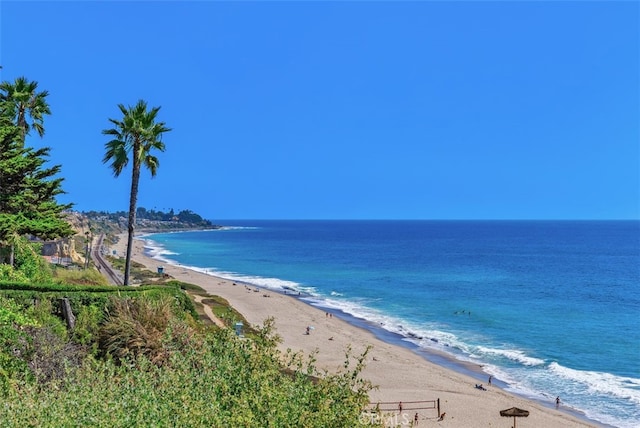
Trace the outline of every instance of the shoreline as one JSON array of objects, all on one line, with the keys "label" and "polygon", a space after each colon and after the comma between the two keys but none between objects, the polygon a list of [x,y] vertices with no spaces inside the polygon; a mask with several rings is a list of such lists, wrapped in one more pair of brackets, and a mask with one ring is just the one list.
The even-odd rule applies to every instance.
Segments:
[{"label": "shoreline", "polygon": [[[454,355],[434,349],[423,348],[410,341],[405,340],[406,336],[388,330],[366,319],[357,317],[335,308],[325,308],[321,305],[315,306],[304,301],[304,296],[299,297],[291,295],[292,298],[297,299],[314,308],[319,308],[332,313],[352,326],[369,332],[378,340],[393,346],[406,349],[414,353],[430,363],[440,367],[471,378],[487,387],[485,383],[489,376],[483,369],[482,365],[473,362],[456,359]],[[608,428],[616,428],[611,425],[604,424],[588,418],[585,414],[574,408],[563,406],[561,411],[580,420],[590,426]],[[548,409],[557,411],[553,402],[553,397],[547,402],[508,391],[503,392],[534,402]],[[492,385],[503,390],[510,385],[498,379],[492,377]]]},{"label": "shoreline", "polygon": [[[315,354],[317,368],[333,372],[343,368],[346,349],[351,347],[353,356],[359,355],[372,345],[361,376],[379,387],[370,393],[371,402],[391,403],[386,408],[404,402],[403,412],[392,411],[385,420],[392,424],[409,427],[417,413],[421,424],[457,427],[482,426],[512,426],[511,419],[501,417],[498,411],[512,407],[524,408],[530,411],[529,417],[517,420],[520,427],[606,427],[574,410],[562,407],[557,410],[553,404],[515,395],[501,388],[505,385],[498,381],[489,387],[485,383],[486,377],[480,366],[456,360],[452,356],[422,349],[415,345],[372,323],[337,310],[321,308],[305,302],[303,298],[221,278],[174,264],[163,264],[165,273],[180,281],[196,284],[210,294],[222,296],[253,325],[260,325],[267,317],[274,317],[277,334],[284,339],[278,348],[285,353],[288,348],[306,355]],[[132,259],[152,270],[163,262],[146,255],[143,242],[138,235],[134,241]],[[417,401],[429,401],[440,399],[441,412],[446,412],[445,420],[439,421],[436,409],[419,408],[428,404],[408,404]],[[114,248],[120,256],[126,253],[126,234],[122,234]],[[476,383],[485,384],[486,391],[473,388]],[[304,332],[307,325],[315,326],[309,335]]]}]

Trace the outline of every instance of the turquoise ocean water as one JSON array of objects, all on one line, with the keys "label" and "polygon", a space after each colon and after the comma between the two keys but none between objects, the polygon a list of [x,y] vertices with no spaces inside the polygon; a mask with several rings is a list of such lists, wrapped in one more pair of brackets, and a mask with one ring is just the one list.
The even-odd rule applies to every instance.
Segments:
[{"label": "turquoise ocean water", "polygon": [[427,358],[462,371],[455,361],[481,364],[484,373],[473,374],[483,382],[490,373],[501,387],[552,406],[556,396],[560,396],[566,408],[579,412],[594,421],[618,427],[640,427],[640,221],[216,221],[226,226],[220,230],[146,235],[147,251],[162,263],[173,263],[278,291],[301,291],[301,299],[375,332],[382,339],[414,348]]}]

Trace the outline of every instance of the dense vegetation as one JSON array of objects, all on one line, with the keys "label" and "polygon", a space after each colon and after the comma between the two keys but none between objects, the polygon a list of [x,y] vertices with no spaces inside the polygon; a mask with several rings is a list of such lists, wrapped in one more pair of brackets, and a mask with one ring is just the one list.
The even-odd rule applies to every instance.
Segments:
[{"label": "dense vegetation", "polygon": [[[25,138],[32,129],[44,136],[43,117],[50,114],[46,91],[37,92],[37,83],[21,78],[0,84],[0,251],[0,341],[0,419],[3,427],[237,427],[335,427],[372,426],[371,419],[360,417],[367,405],[370,383],[360,377],[366,355],[354,356],[346,349],[344,371],[330,374],[316,369],[313,355],[280,352],[272,320],[266,320],[262,326],[249,326],[244,337],[237,337],[230,327],[223,328],[201,322],[199,311],[186,291],[204,293],[191,284],[159,281],[137,287],[112,287],[87,264],[82,272],[70,272],[43,262],[39,245],[27,236],[48,238],[68,236],[74,232],[62,214],[68,206],[57,204],[54,197],[62,192],[59,166],[44,168],[48,149],[34,150],[25,146]],[[122,107],[123,121],[110,120],[116,127],[104,133],[115,138],[107,144],[107,156],[117,174],[128,163],[124,152],[132,148],[133,156],[155,172],[157,162],[147,149],[162,149],[157,132],[169,130],[154,120],[157,109],[148,110],[142,104],[130,109]],[[209,300],[229,327],[242,316],[211,295]],[[132,185],[132,201],[128,215],[130,233],[136,220],[135,192]],[[201,223],[202,219],[188,210],[170,217]],[[142,209],[138,212],[156,218],[160,214]],[[131,268],[127,257],[125,271]],[[143,147],[135,147],[135,138]]]},{"label": "dense vegetation", "polygon": [[[278,338],[269,319],[261,328],[256,326],[246,338],[237,337],[231,328],[219,328],[201,323],[192,302],[182,288],[171,284],[139,287],[85,286],[58,284],[52,279],[42,283],[0,282],[0,393],[4,404],[0,408],[0,419],[5,427],[44,426],[108,426],[211,427],[234,426],[259,427],[340,427],[361,425],[361,412],[367,406],[370,384],[359,376],[365,355],[354,358],[346,349],[344,372],[331,374],[315,369],[313,356],[289,353],[283,354],[277,349]],[[72,329],[61,316],[61,301],[67,298],[77,319]]]}]

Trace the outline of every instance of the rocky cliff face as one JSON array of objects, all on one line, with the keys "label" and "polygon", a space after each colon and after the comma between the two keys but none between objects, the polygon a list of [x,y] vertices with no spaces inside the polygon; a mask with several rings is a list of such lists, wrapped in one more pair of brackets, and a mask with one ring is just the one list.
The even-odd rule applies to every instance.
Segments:
[{"label": "rocky cliff face", "polygon": [[[70,211],[65,214],[68,221],[76,233],[72,237],[62,240],[48,242],[44,244],[43,255],[50,256],[69,257],[73,263],[83,265],[85,261],[87,240],[90,236],[94,239],[101,234],[110,235],[116,235],[127,231],[127,217],[107,213],[88,215],[84,213]],[[142,218],[136,219],[136,232],[155,232],[200,229],[213,229],[221,227],[202,220],[200,216],[192,215],[201,221],[195,222],[174,218],[170,220],[153,220]]]},{"label": "rocky cliff face", "polygon": [[89,221],[87,217],[81,213],[75,212],[70,212],[66,214],[66,216],[68,221],[71,225],[78,235],[85,236],[85,233],[90,232],[90,228]]},{"label": "rocky cliff face", "polygon": [[64,258],[70,258],[73,263],[78,264],[84,264],[85,260],[86,245],[86,241],[91,232],[88,218],[80,213],[74,212],[65,213],[67,220],[75,231],[75,235],[68,238],[43,243],[43,256],[56,256]]},{"label": "rocky cliff face", "polygon": [[76,212],[70,212],[67,216],[68,220],[72,227],[76,232],[76,234],[67,240],[67,253],[74,263],[85,263],[85,243],[87,239],[91,234],[89,219],[83,214]]}]

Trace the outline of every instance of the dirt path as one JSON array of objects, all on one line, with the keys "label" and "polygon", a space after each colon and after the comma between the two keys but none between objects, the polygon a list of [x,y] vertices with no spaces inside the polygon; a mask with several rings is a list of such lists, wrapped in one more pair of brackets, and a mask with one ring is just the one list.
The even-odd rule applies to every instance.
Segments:
[{"label": "dirt path", "polygon": [[195,301],[203,305],[203,308],[205,313],[209,318],[212,322],[213,322],[218,326],[222,328],[226,328],[225,324],[216,316],[215,315],[209,306],[203,303],[204,297],[200,295],[192,294],[190,294]]}]

